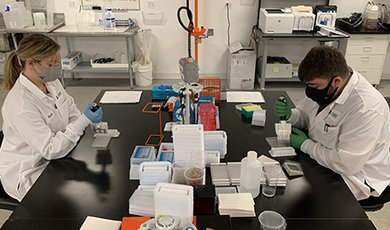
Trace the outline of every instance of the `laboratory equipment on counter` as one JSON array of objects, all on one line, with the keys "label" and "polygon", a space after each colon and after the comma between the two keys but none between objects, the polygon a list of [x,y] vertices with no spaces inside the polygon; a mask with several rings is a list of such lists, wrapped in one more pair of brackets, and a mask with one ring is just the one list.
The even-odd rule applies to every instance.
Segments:
[{"label": "laboratory equipment on counter", "polygon": [[[190,58],[192,57],[191,52],[191,37],[192,35],[195,39],[195,61],[198,62],[198,46],[202,41],[202,39],[204,39],[214,35],[214,29],[208,29],[206,34],[205,35],[206,30],[202,25],[200,29],[198,26],[198,0],[195,0],[194,4],[195,6],[195,25],[194,23],[192,19],[193,19],[193,15],[189,5],[189,0],[186,1],[186,6],[182,6],[178,8],[177,15],[178,21],[182,28],[188,32],[188,57]],[[181,19],[181,13],[182,9],[186,11],[189,23],[188,26],[185,26]]]},{"label": "laboratory equipment on counter", "polygon": [[[193,92],[194,96],[194,102],[200,101],[197,98],[203,87],[199,84],[194,82],[190,83],[191,82],[181,82],[173,85],[173,88],[175,92],[179,93],[180,97],[181,110],[182,118],[182,123],[185,124],[190,124],[191,118],[190,120],[191,114],[191,104],[190,96]],[[194,103],[194,111],[197,111],[198,103]],[[184,77],[184,79],[190,79]],[[195,113],[194,118],[196,114]]]},{"label": "laboratory equipment on counter", "polygon": [[316,6],[315,10],[316,16],[316,26],[322,26],[329,27],[334,29],[337,15],[337,6],[333,5],[325,5],[323,6]]},{"label": "laboratory equipment on counter", "polygon": [[303,12],[293,13],[294,17],[294,21],[293,30],[296,31],[307,31],[309,32],[313,30],[314,29],[315,21],[315,14],[311,13]]},{"label": "laboratory equipment on counter", "polygon": [[314,29],[315,21],[315,14],[313,14],[313,8],[310,6],[306,6],[300,5],[298,6],[292,6],[291,9],[292,14],[293,12],[294,18],[294,23],[293,30],[304,31],[311,31]]},{"label": "laboratory equipment on counter", "polygon": [[252,197],[254,198],[258,196],[259,194],[260,189],[261,169],[261,163],[257,158],[257,152],[253,151],[249,151],[247,154],[247,157],[244,157],[241,162],[240,181],[240,193],[251,193]]},{"label": "laboratory equipment on counter", "polygon": [[164,161],[157,161],[153,162],[144,162],[140,164],[139,171],[139,183],[142,185],[155,185],[160,182],[170,183],[171,182],[172,174],[172,165],[170,162]]},{"label": "laboratory equipment on counter", "polygon": [[168,85],[154,85],[152,89],[152,98],[153,102],[155,100],[161,101],[159,100],[168,100],[171,96],[175,97],[179,96],[178,93],[174,92],[172,86]]},{"label": "laboratory equipment on counter", "polygon": [[260,8],[259,28],[265,33],[292,33],[293,29],[294,19],[294,15],[288,12],[284,12],[280,9],[270,9]]},{"label": "laboratory equipment on counter", "polygon": [[[272,56],[268,56],[267,58],[267,62],[265,70],[266,70],[265,74],[266,78],[292,78],[293,70],[293,66],[290,62],[289,60],[284,57]],[[261,75],[262,67],[262,57],[257,58],[257,68],[256,75]]]},{"label": "laboratory equipment on counter", "polygon": [[139,170],[140,164],[144,162],[155,161],[156,153],[156,149],[152,146],[143,146],[137,145],[134,149],[130,159],[130,170],[129,174],[130,180],[138,180],[139,178]]},{"label": "laboratory equipment on counter", "polygon": [[194,199],[193,190],[193,186],[164,183],[158,183],[154,189],[154,199],[155,217],[158,217],[160,215],[168,215],[177,216],[181,218],[180,228],[187,227],[192,224],[193,217]]}]

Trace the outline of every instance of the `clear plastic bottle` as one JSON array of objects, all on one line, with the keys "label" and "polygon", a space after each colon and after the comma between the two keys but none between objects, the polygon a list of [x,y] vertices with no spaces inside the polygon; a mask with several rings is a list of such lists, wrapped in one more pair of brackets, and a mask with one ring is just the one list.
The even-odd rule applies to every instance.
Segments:
[{"label": "clear plastic bottle", "polygon": [[367,8],[365,14],[366,12],[365,18],[363,24],[364,27],[369,30],[373,30],[377,29],[380,15],[380,13],[379,9],[377,5],[373,5]]},{"label": "clear plastic bottle", "polygon": [[250,151],[247,153],[247,157],[244,157],[241,161],[240,183],[240,192],[243,193],[251,193],[253,198],[257,197],[259,194],[260,189],[261,169],[261,163],[257,158],[257,153],[254,151]]},{"label": "clear plastic bottle", "polygon": [[116,22],[115,17],[111,10],[112,9],[107,9],[106,13],[105,14],[105,20],[104,25],[105,27],[103,28],[108,29],[115,29],[116,25]]}]

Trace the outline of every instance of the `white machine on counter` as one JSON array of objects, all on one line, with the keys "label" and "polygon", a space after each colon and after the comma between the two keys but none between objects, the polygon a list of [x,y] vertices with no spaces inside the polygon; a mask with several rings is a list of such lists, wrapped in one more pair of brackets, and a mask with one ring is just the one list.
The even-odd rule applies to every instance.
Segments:
[{"label": "white machine on counter", "polygon": [[313,11],[312,7],[310,6],[306,6],[300,5],[298,6],[293,6],[291,7],[291,11],[294,16],[294,21],[293,30],[300,31],[312,31],[314,28],[316,15],[312,13]]},{"label": "white machine on counter", "polygon": [[283,9],[269,9],[261,8],[260,11],[259,26],[261,30],[265,33],[292,33],[293,29],[294,19],[293,13],[292,15],[291,12],[285,12],[281,10]]}]

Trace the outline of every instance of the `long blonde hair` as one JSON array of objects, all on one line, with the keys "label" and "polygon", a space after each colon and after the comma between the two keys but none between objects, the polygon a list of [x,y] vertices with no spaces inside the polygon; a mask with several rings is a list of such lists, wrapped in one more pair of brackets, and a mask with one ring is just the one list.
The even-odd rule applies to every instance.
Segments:
[{"label": "long blonde hair", "polygon": [[11,90],[19,76],[22,71],[24,70],[27,58],[31,58],[39,62],[56,54],[60,47],[55,41],[48,37],[44,35],[40,34],[33,34],[23,38],[20,42],[17,50],[12,51],[9,55],[5,65],[4,72],[4,81],[2,87],[7,90]]}]

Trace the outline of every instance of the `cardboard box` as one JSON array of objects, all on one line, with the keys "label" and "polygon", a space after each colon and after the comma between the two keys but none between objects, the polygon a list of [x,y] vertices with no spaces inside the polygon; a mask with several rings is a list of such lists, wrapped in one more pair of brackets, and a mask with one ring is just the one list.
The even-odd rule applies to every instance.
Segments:
[{"label": "cardboard box", "polygon": [[78,51],[73,51],[70,53],[65,57],[61,59],[62,69],[65,70],[70,70],[77,66],[80,63],[82,59],[82,53]]},{"label": "cardboard box", "polygon": [[[228,58],[228,89],[241,89],[252,90],[254,87],[254,81],[256,62],[256,51],[254,42],[252,39],[252,47],[244,47],[236,51],[233,49],[231,49],[231,53]],[[235,44],[231,45],[235,46]]]},{"label": "cardboard box", "polygon": [[[267,58],[267,62],[265,74],[266,78],[292,78],[293,70],[293,65],[284,57],[278,57],[268,56]],[[258,63],[257,62],[258,66],[259,76],[261,73],[262,63],[261,58]]]}]

